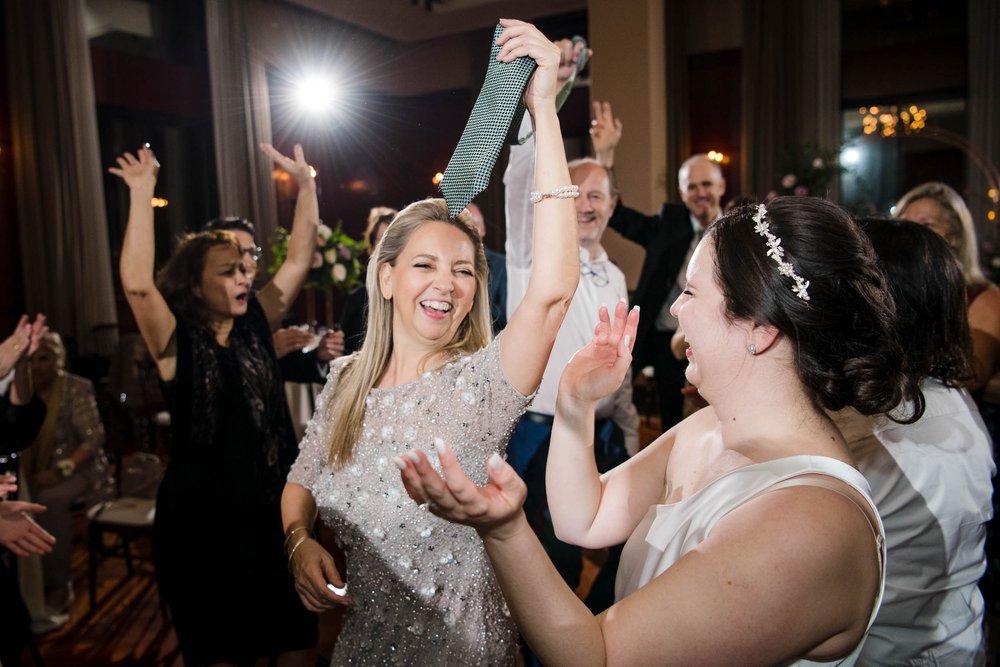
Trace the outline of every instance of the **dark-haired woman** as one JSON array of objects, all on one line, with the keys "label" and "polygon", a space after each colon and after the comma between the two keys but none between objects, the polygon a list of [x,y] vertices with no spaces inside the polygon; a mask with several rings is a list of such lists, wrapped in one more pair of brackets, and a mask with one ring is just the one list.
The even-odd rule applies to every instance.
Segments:
[{"label": "dark-haired woman", "polygon": [[195,233],[183,240],[154,282],[153,192],[159,165],[148,147],[118,158],[118,168],[108,169],[129,185],[131,201],[120,266],[122,285],[146,345],[155,361],[171,411],[173,436],[169,465],[159,491],[154,536],[154,553],[160,592],[169,606],[186,665],[251,662],[259,657],[278,656],[278,665],[311,665],[317,621],[300,604],[282,556],[282,532],[279,505],[284,480],[297,452],[271,338],[304,282],[311,260],[319,217],[315,185],[299,145],[292,160],[265,144],[262,149],[297,180],[299,188],[287,259],[271,281],[253,296],[239,242],[228,232]]},{"label": "dark-haired woman", "polygon": [[861,652],[863,664],[985,665],[983,634],[984,602],[977,585],[985,569],[985,524],[993,514],[991,478],[995,472],[990,437],[974,403],[961,384],[971,376],[969,327],[962,270],[946,242],[931,230],[908,221],[868,220],[862,224],[887,275],[897,308],[896,338],[904,345],[906,370],[920,381],[925,402],[924,415],[914,423],[902,424],[882,416],[867,418],[848,408],[833,415],[870,486],[886,530],[887,566],[883,604]]},{"label": "dark-haired woman", "polygon": [[546,483],[555,527],[559,538],[593,548],[627,541],[618,574],[616,605],[595,618],[553,571],[520,510],[525,486],[504,462],[493,461],[490,484],[481,489],[471,485],[448,450],[440,458],[447,482],[418,453],[416,465],[407,457],[402,474],[410,495],[439,515],[474,525],[482,536],[509,605],[526,640],[545,665],[771,664],[852,663],[879,606],[884,570],[883,530],[866,484],[838,430],[822,409],[850,405],[869,415],[894,408],[904,395],[900,351],[892,341],[893,303],[868,241],[847,214],[828,202],[810,198],[779,198],[767,206],[737,209],[710,226],[689,263],[686,288],[672,307],[689,342],[687,376],[709,403],[624,464],[599,477],[590,447],[595,404],[618,385],[628,367],[639,313],[617,306],[613,326],[603,308],[594,340],[574,357],[562,376]]}]

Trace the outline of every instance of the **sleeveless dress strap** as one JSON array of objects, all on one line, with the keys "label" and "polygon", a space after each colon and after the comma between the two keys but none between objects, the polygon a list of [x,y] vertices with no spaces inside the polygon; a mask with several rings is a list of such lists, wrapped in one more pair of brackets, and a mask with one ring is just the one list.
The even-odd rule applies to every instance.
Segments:
[{"label": "sleeveless dress strap", "polygon": [[[814,477],[797,476],[779,482],[771,486],[762,493],[765,493],[780,489],[798,486],[811,486],[823,488],[839,494],[849,500],[864,514],[875,539],[880,570],[883,568],[884,538],[878,528],[880,521],[871,505],[859,503],[853,494],[848,493],[843,489],[847,482],[826,476]],[[824,473],[811,473],[821,475]]]}]

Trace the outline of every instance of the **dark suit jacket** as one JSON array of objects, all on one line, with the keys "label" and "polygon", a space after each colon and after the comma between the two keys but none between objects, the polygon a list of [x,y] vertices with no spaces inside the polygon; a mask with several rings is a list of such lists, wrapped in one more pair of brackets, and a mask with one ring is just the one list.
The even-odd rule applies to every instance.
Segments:
[{"label": "dark suit jacket", "polygon": [[484,246],[485,255],[487,260],[489,270],[488,283],[488,290],[490,302],[491,316],[494,336],[506,326],[507,277],[506,264],[506,255],[495,251]]},{"label": "dark suit jacket", "polygon": [[645,340],[651,331],[677,277],[693,237],[689,211],[683,205],[664,203],[658,215],[650,216],[624,206],[619,202],[609,222],[609,226],[626,238],[644,247],[646,254],[639,281],[633,296],[633,305],[639,305],[642,312],[635,342],[637,354],[645,356]]}]

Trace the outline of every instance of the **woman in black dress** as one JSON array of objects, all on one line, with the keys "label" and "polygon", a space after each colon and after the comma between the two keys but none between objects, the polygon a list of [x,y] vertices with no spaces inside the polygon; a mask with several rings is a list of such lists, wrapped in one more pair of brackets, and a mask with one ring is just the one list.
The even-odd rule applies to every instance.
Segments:
[{"label": "woman in black dress", "polygon": [[292,160],[266,144],[262,149],[297,180],[299,188],[287,259],[271,281],[254,294],[239,244],[226,232],[199,233],[186,237],[154,281],[154,243],[152,199],[159,165],[149,147],[117,158],[118,168],[108,169],[129,185],[131,201],[120,266],[122,284],[140,330],[156,364],[171,411],[173,439],[169,465],[159,491],[154,532],[154,555],[161,594],[169,606],[187,667],[219,663],[250,664],[258,657],[278,656],[278,665],[311,665],[317,620],[299,602],[283,557],[279,500],[287,473],[297,452],[271,338],[302,286],[313,256],[319,213],[315,183],[299,145]]}]

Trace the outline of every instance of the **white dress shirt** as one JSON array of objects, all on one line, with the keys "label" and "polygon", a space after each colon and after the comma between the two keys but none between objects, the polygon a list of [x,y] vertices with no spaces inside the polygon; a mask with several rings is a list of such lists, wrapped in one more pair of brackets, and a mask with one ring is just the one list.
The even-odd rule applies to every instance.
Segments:
[{"label": "white dress shirt", "polygon": [[[579,285],[557,336],[536,397],[529,407],[530,411],[548,415],[554,415],[558,385],[563,369],[574,354],[592,340],[600,305],[605,305],[612,311],[618,300],[628,297],[626,279],[621,270],[610,261],[605,250],[601,246],[592,258],[586,249],[580,248],[581,275]],[[509,163],[504,176],[506,212],[506,246],[508,286],[507,309],[508,321],[527,291],[532,261],[532,241],[534,206],[529,200],[529,194],[534,178],[534,138],[519,146],[511,146]],[[638,414],[632,402],[632,384],[630,374],[619,390],[600,404],[597,410],[597,418],[612,418],[625,433],[627,446],[631,453],[638,450]]]}]

